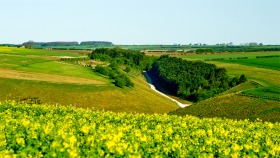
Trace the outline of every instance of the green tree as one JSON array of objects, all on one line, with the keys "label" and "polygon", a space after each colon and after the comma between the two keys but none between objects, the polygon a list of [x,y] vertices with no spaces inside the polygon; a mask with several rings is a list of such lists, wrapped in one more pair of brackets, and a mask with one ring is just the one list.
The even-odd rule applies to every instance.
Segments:
[{"label": "green tree", "polygon": [[128,73],[131,71],[131,67],[129,66],[127,66],[124,71]]},{"label": "green tree", "polygon": [[126,84],[125,78],[124,80],[122,77],[117,77],[115,80],[115,85],[121,88],[124,88]]},{"label": "green tree", "polygon": [[246,76],[243,74],[242,74],[239,79],[239,84],[242,83],[246,82],[247,80]]}]

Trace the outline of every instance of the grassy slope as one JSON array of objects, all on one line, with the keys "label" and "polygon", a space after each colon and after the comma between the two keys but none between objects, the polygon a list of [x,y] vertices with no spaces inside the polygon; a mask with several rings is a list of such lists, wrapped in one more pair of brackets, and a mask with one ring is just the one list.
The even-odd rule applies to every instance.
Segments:
[{"label": "grassy slope", "polygon": [[76,57],[82,56],[77,54],[71,53],[61,52],[57,52],[42,50],[22,49],[14,48],[0,47],[0,69],[6,69],[17,70],[27,72],[45,73],[50,74],[54,74],[58,75],[74,77],[100,80],[106,82],[107,80],[103,78],[99,75],[95,73],[88,68],[82,67],[78,65],[69,64],[64,62],[59,61],[59,57],[67,56]]},{"label": "grassy slope", "polygon": [[[280,71],[264,68],[260,68],[252,66],[248,66],[240,64],[220,62],[216,61],[212,61],[208,63],[216,64],[218,67],[222,67],[226,68],[228,73],[231,77],[238,76],[245,74],[247,78],[253,82],[248,82],[244,84],[231,89],[225,93],[223,93],[216,97],[208,99],[186,108],[171,112],[171,114],[184,115],[188,114],[193,115],[200,117],[221,117],[243,119],[253,119],[259,118],[268,121],[280,121],[280,102],[272,100],[255,98],[239,95],[235,93],[238,92],[245,91],[242,93],[253,95],[257,95],[261,97],[272,97],[276,98],[280,96],[279,92],[280,82],[279,78],[280,74]],[[193,56],[187,59],[193,60],[206,59],[206,55],[200,55],[196,56]],[[262,53],[250,53],[256,57],[256,54],[260,55]],[[263,87],[259,87],[258,84],[254,84],[254,82],[260,83]],[[215,57],[207,55],[209,57],[214,58],[218,58],[220,57]],[[245,54],[243,56],[249,56],[251,55]],[[269,90],[267,91],[262,91],[262,89]]]},{"label": "grassy slope", "polygon": [[244,96],[239,95],[238,91],[239,92],[245,89],[250,89],[258,87],[252,82],[250,81],[243,84],[233,88],[213,98],[208,99],[183,109],[179,109],[169,113],[172,114],[179,115],[183,116],[187,114],[203,118],[219,117],[223,117],[233,119],[247,119],[254,120],[257,118],[264,120],[262,121],[280,122],[280,102],[271,100],[255,98]]},{"label": "grassy slope", "polygon": [[279,72],[280,68],[280,58],[254,58],[256,59],[252,59],[236,60],[225,60],[222,62],[234,63],[250,66],[258,67],[261,68],[265,68],[269,69],[278,70]]},{"label": "grassy slope", "polygon": [[93,79],[106,82],[106,85],[82,85],[63,83],[53,83],[41,81],[27,80],[20,80],[13,77],[0,78],[0,83],[1,89],[0,96],[0,100],[12,99],[15,100],[20,100],[28,97],[37,98],[43,103],[56,103],[64,105],[72,104],[81,107],[88,108],[93,107],[100,110],[106,110],[118,112],[129,112],[152,113],[166,113],[179,107],[176,104],[156,93],[151,90],[142,76],[138,74],[131,77],[136,86],[130,90],[129,88],[123,89],[117,88],[107,79],[102,77],[88,68],[59,61],[58,58],[51,58],[54,56],[70,56],[77,57],[81,55],[64,52],[56,52],[43,50],[21,49],[16,48],[0,47],[0,69],[10,70],[24,72],[36,76],[36,73],[51,74],[81,78],[89,79]]},{"label": "grassy slope", "polygon": [[127,88],[125,89],[121,89],[112,85],[103,86],[87,85],[61,84],[52,83],[35,81],[30,81],[10,79],[6,79],[0,78],[0,85],[2,88],[0,95],[0,100],[4,100],[9,99],[14,100],[18,100],[29,97],[36,97],[44,103],[68,105],[69,104],[75,105],[78,107],[90,108],[93,107],[96,109],[109,111],[122,112],[129,112],[152,113],[166,113],[179,107],[176,104],[156,93],[152,91],[143,79],[132,78],[133,82],[135,83],[135,87],[131,89]]}]

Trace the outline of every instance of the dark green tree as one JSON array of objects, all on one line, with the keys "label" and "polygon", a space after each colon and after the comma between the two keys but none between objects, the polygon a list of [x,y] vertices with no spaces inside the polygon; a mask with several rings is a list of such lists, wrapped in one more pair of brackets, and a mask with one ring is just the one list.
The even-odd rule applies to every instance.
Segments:
[{"label": "dark green tree", "polygon": [[239,79],[239,84],[242,83],[246,82],[247,80],[246,76],[243,74],[242,74]]}]

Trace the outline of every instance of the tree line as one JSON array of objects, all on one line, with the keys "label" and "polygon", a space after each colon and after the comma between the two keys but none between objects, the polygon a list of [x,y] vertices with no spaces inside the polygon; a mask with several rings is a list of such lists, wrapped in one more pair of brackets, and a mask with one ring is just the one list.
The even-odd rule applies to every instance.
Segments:
[{"label": "tree line", "polygon": [[165,89],[178,96],[184,99],[187,99],[195,102],[209,98],[230,88],[246,81],[245,75],[241,75],[239,78],[235,77],[231,79],[227,76],[225,68],[218,68],[213,64],[208,64],[200,61],[196,62],[191,61],[187,61],[179,58],[171,57],[164,55],[154,62],[150,71],[148,71],[149,74],[156,77],[159,82]]},{"label": "tree line", "polygon": [[102,41],[84,41],[79,44],[77,41],[68,42],[64,41],[58,42],[41,42],[27,41],[29,42],[25,42],[21,45],[24,46],[27,48],[40,47],[45,47],[62,46],[71,46],[88,45],[96,45],[109,46],[114,44],[112,42]]},{"label": "tree line", "polygon": [[270,47],[254,46],[256,47],[250,46],[212,46],[214,47],[206,48],[199,48],[194,51],[188,51],[190,52],[194,52],[198,54],[204,53],[227,52],[254,52],[271,51],[280,51],[280,47]]},{"label": "tree line", "polygon": [[121,65],[124,64],[135,68],[144,69],[147,67],[151,67],[153,61],[151,59],[153,58],[149,58],[142,52],[137,51],[133,50],[117,48],[98,48],[94,50],[88,55],[90,59],[98,59],[102,61],[113,61]]}]

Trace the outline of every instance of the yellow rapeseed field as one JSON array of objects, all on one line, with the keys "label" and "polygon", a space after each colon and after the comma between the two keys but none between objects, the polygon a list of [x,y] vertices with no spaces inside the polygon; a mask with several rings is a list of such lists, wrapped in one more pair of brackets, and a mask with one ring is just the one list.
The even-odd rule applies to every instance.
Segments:
[{"label": "yellow rapeseed field", "polygon": [[212,118],[210,119],[201,119],[191,116],[184,117],[155,114],[154,115],[121,113],[106,112],[82,109],[71,107],[58,107],[47,105],[30,105],[13,101],[9,101],[0,103],[0,157],[6,156],[9,157],[74,157],[218,157],[278,157],[280,154],[280,124],[257,121],[252,123],[247,120],[239,121],[227,119]]}]

